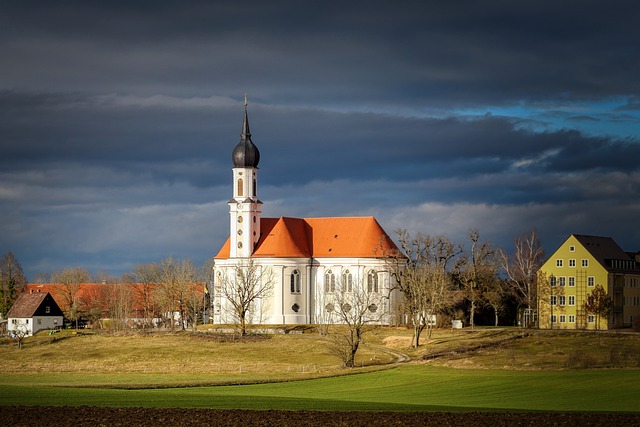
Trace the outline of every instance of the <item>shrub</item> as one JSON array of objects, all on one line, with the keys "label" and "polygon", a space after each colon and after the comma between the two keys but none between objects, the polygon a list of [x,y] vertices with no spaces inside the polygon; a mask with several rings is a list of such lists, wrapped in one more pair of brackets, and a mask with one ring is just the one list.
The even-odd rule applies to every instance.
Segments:
[{"label": "shrub", "polygon": [[574,351],[568,354],[565,366],[569,368],[573,368],[584,369],[593,368],[597,366],[597,362],[595,358],[591,355],[585,352],[581,351]]}]

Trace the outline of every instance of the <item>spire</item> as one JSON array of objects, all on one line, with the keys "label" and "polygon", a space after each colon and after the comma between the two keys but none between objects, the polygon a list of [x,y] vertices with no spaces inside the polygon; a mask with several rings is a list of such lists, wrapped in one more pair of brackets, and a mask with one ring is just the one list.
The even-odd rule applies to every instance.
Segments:
[{"label": "spire", "polygon": [[249,127],[248,117],[247,110],[247,96],[245,92],[244,101],[244,118],[242,131],[241,136],[241,141],[244,141],[248,139],[250,142],[251,138],[251,135]]},{"label": "spire", "polygon": [[251,135],[249,127],[247,108],[247,99],[245,93],[244,108],[244,118],[241,139],[237,146],[234,149],[232,153],[232,160],[235,167],[250,167],[257,168],[260,157],[260,154],[258,149],[251,140]]}]

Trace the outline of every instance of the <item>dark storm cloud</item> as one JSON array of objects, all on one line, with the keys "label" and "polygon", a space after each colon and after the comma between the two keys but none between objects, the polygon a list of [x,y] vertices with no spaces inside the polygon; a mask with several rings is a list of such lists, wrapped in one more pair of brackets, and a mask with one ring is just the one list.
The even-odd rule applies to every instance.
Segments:
[{"label": "dark storm cloud", "polygon": [[[228,149],[228,141],[216,139],[217,135],[239,135],[239,125],[231,120],[238,114],[232,115],[230,109],[220,107],[216,100],[202,100],[197,107],[192,107],[189,100],[147,100],[150,104],[128,98],[67,96],[54,94],[38,95],[10,92],[0,92],[0,103],[3,113],[0,119],[0,127],[3,137],[1,163],[5,171],[60,162],[82,164],[89,173],[94,166],[104,166],[125,172],[154,175],[160,179],[174,180],[186,177],[195,180],[210,180],[220,173],[220,158],[209,154],[219,149]],[[68,180],[77,180],[77,177],[68,176]]]},{"label": "dark storm cloud", "polygon": [[[1,74],[5,83],[15,87],[55,85],[60,88],[91,90],[163,91],[169,93],[202,91],[229,94],[242,93],[259,74],[260,84],[253,95],[277,102],[305,102],[312,96],[315,103],[331,104],[336,102],[443,106],[517,102],[523,99],[544,99],[561,94],[572,99],[639,93],[638,75],[640,58],[632,53],[640,40],[635,21],[637,7],[634,1],[594,2],[590,1],[544,2],[495,2],[444,4],[440,2],[374,2],[364,6],[352,3],[254,2],[190,2],[182,4],[108,3],[98,7],[84,2],[44,2],[37,8],[16,4],[4,5],[1,52],[8,60]],[[39,80],[39,68],[45,65],[48,76]]]},{"label": "dark storm cloud", "polygon": [[535,225],[553,246],[572,232],[612,235],[626,248],[640,241],[640,234],[631,225],[640,212],[639,133],[640,57],[635,54],[640,41],[636,20],[638,7],[634,1],[494,2],[323,2],[194,1],[182,2],[4,2],[0,7],[0,234],[0,252],[13,250],[29,272],[80,264],[94,270],[127,271],[137,262],[156,261],[169,255],[201,262],[215,253],[228,234],[228,200],[230,196],[231,151],[241,135],[243,93],[249,92],[249,115],[253,139],[261,151],[259,190],[265,216],[375,215],[391,233],[396,226],[463,239],[470,226],[502,244]]},{"label": "dark storm cloud", "polygon": [[[262,130],[262,138],[275,140],[295,158],[309,158],[324,163],[332,177],[353,178],[371,173],[387,178],[412,180],[446,175],[447,169],[456,176],[477,175],[505,172],[514,168],[529,169],[538,172],[571,172],[593,170],[608,170],[637,171],[640,145],[634,142],[601,137],[591,137],[569,130],[542,133],[519,129],[513,119],[489,117],[478,119],[447,118],[443,119],[423,118],[407,118],[367,114],[345,114],[304,112],[300,113],[287,112],[273,119],[267,112],[268,122],[284,124],[288,130],[272,132],[268,123]],[[276,152],[273,160],[279,170],[291,170],[293,176],[309,179],[320,179],[324,170],[309,169],[303,162],[297,166],[289,163],[289,158]],[[327,128],[331,128],[331,137],[327,139]]]},{"label": "dark storm cloud", "polygon": [[[516,129],[516,123],[513,119],[490,117],[475,119],[447,118],[410,118],[376,114],[322,112],[317,110],[255,106],[249,122],[258,130],[253,139],[265,152],[263,165],[283,172],[273,177],[273,184],[284,184],[295,178],[303,182],[327,178],[350,179],[371,175],[396,180],[412,180],[446,175],[448,169],[457,176],[501,173],[517,167],[543,172],[571,172],[594,169],[631,171],[637,170],[640,147],[637,143],[585,136],[576,131],[563,131],[542,133]],[[4,113],[0,121],[4,136],[2,162],[6,170],[19,169],[28,164],[61,163],[84,164],[86,172],[84,183],[105,182],[105,177],[100,175],[92,182],[92,167],[103,166],[124,173],[138,174],[169,182],[184,180],[196,186],[207,186],[224,181],[228,172],[227,153],[239,137],[241,105],[233,101],[189,102],[175,99],[105,98],[23,94],[0,92],[0,103]],[[305,160],[292,162],[291,159],[311,159],[322,168],[310,168]],[[109,183],[117,185],[119,178]]]}]

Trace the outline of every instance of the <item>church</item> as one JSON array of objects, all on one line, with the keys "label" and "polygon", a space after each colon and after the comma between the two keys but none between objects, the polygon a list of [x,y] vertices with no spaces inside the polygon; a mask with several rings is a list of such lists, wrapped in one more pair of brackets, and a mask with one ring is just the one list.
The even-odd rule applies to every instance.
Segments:
[{"label": "church", "polygon": [[258,166],[261,153],[252,141],[245,98],[244,117],[240,141],[232,151],[232,197],[229,203],[229,237],[214,258],[213,279],[209,286],[210,322],[218,324],[232,324],[237,319],[236,300],[240,294],[254,293],[247,315],[247,323],[280,325],[345,323],[344,314],[351,312],[356,315],[358,305],[365,304],[363,313],[371,323],[391,324],[397,321],[400,301],[389,266],[391,262],[398,262],[399,249],[374,217],[278,218],[262,218],[261,213],[262,202],[258,198]]}]

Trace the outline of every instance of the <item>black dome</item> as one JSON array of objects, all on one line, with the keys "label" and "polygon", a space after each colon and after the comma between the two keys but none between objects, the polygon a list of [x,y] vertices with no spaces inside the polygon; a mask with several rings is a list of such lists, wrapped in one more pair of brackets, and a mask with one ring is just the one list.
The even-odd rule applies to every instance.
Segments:
[{"label": "black dome", "polygon": [[260,159],[260,154],[258,149],[251,140],[251,136],[249,128],[246,98],[245,101],[244,119],[240,142],[237,144],[232,153],[232,160],[235,167],[257,167]]},{"label": "black dome", "polygon": [[249,137],[240,141],[234,149],[232,153],[232,160],[235,167],[257,167],[260,159],[260,154],[258,149],[252,142]]}]

